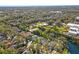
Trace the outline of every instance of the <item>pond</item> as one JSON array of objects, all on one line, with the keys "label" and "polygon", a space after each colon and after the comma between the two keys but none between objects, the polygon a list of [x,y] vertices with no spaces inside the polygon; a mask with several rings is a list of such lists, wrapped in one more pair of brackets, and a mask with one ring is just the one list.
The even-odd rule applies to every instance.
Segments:
[{"label": "pond", "polygon": [[71,54],[79,54],[79,45],[75,44],[70,41],[68,43],[68,49]]}]

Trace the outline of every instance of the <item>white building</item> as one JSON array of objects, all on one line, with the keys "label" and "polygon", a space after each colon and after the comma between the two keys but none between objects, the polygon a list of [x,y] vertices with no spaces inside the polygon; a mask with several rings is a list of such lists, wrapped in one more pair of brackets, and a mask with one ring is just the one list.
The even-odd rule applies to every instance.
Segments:
[{"label": "white building", "polygon": [[77,35],[79,35],[79,24],[68,23],[67,26],[68,24],[69,29],[68,34]]},{"label": "white building", "polygon": [[62,13],[62,11],[50,11],[50,13]]}]

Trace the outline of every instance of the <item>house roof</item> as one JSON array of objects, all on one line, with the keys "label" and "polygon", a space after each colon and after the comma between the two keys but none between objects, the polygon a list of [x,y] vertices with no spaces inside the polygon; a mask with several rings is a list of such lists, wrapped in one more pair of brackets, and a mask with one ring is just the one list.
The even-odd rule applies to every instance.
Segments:
[{"label": "house roof", "polygon": [[76,19],[79,19],[79,16],[77,16]]},{"label": "house roof", "polygon": [[78,28],[70,27],[70,29],[77,30],[78,30]]},{"label": "house roof", "polygon": [[32,34],[30,33],[32,32],[24,32],[24,31],[19,34],[22,35],[23,37],[27,37]]},{"label": "house roof", "polygon": [[0,40],[3,40],[7,38],[6,35],[7,34],[1,33],[0,34]]},{"label": "house roof", "polygon": [[79,24],[70,23],[66,24],[71,27],[79,27]]}]

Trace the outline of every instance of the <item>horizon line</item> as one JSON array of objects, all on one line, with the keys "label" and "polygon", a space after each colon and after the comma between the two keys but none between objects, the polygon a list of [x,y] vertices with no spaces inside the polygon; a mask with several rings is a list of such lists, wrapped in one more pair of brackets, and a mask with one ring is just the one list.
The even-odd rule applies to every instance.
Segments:
[{"label": "horizon line", "polygon": [[79,6],[79,5],[1,5],[0,7],[27,7],[30,6],[28,7],[33,6]]}]

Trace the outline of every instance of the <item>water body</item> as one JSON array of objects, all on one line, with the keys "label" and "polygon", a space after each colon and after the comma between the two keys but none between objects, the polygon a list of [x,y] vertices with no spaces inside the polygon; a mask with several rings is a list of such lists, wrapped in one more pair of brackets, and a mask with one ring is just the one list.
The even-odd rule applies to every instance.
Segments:
[{"label": "water body", "polygon": [[68,49],[71,54],[79,54],[79,45],[75,44],[70,41],[68,43]]}]

